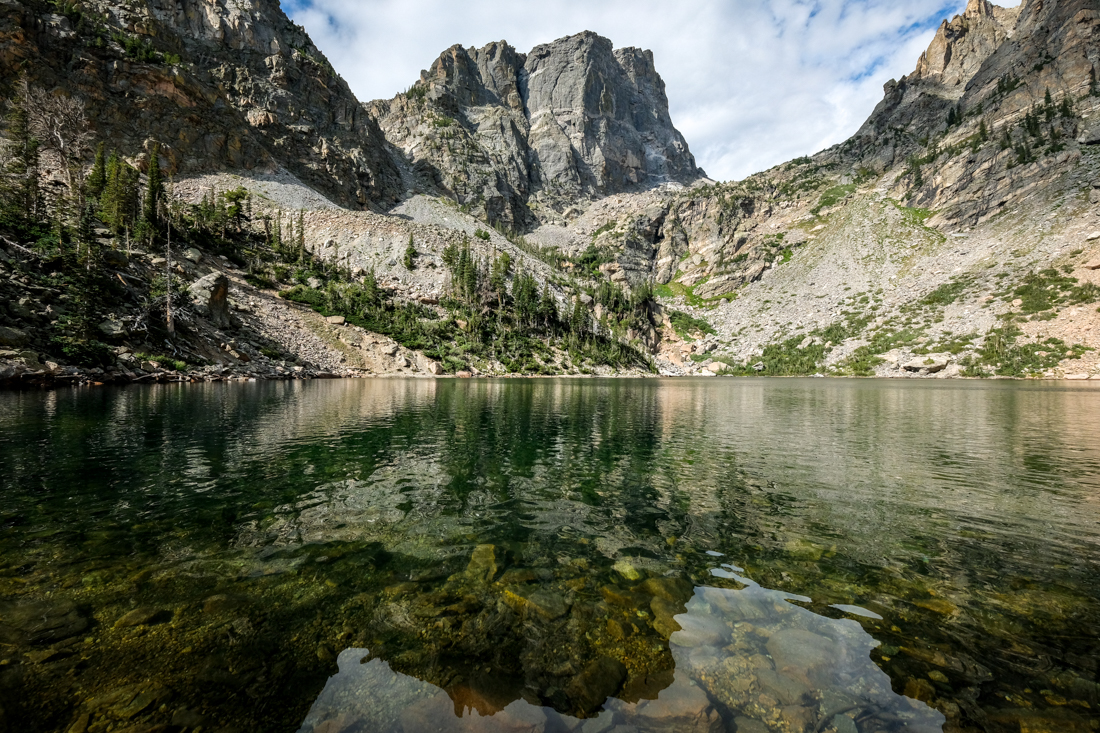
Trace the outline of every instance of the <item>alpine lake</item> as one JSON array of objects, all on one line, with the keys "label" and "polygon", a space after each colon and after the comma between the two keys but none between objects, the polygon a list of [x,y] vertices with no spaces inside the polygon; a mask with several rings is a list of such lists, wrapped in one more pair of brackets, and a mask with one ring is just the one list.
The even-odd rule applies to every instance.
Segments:
[{"label": "alpine lake", "polygon": [[0,394],[0,730],[137,733],[283,731],[319,733],[454,731],[615,733],[669,731],[760,733],[1092,732],[1100,730],[1100,391],[1089,384],[802,379],[653,379],[417,380],[377,379],[81,389]]}]

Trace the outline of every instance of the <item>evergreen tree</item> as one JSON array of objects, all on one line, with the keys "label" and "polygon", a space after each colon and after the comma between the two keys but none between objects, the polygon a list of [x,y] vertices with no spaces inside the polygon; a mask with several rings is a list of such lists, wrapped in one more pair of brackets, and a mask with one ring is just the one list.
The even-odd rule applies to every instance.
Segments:
[{"label": "evergreen tree", "polygon": [[1059,108],[1059,115],[1063,118],[1072,119],[1075,115],[1073,105],[1068,94],[1062,98]]},{"label": "evergreen tree", "polygon": [[518,272],[514,279],[512,293],[517,319],[521,325],[533,325],[538,321],[539,308],[537,282],[533,276],[525,272]]},{"label": "evergreen tree", "polygon": [[222,194],[222,198],[225,204],[226,216],[226,220],[232,220],[236,231],[240,232],[245,221],[251,218],[247,211],[250,196],[249,192],[243,186],[227,191]]},{"label": "evergreen tree", "polygon": [[141,228],[143,237],[148,238],[151,244],[159,227],[159,210],[164,194],[164,185],[159,163],[159,143],[155,143],[149,155],[145,196],[142,205]]},{"label": "evergreen tree", "polygon": [[471,252],[468,243],[463,249],[460,256],[459,267],[459,280],[461,291],[465,298],[472,304],[477,293],[478,289],[478,264],[474,255]]},{"label": "evergreen tree", "polygon": [[13,181],[11,201],[12,213],[15,217],[30,221],[38,221],[42,213],[38,182],[39,174],[40,144],[32,135],[27,107],[29,90],[25,76],[16,85],[16,93],[10,102],[7,117],[8,136],[14,148],[14,153],[6,172]]},{"label": "evergreen tree", "polygon": [[305,234],[304,213],[304,209],[299,210],[298,224],[296,233],[297,239],[297,245],[299,253],[299,257],[301,261],[305,261]]},{"label": "evergreen tree", "polygon": [[542,296],[538,306],[539,316],[543,323],[545,328],[550,329],[556,324],[559,318],[556,301],[550,289],[549,283],[545,283]]},{"label": "evergreen tree", "polygon": [[505,298],[507,295],[507,278],[511,269],[511,257],[506,251],[494,260],[490,276],[490,280],[489,284],[491,292],[496,295],[499,307],[503,307]]},{"label": "evergreen tree", "polygon": [[417,254],[414,244],[414,239],[412,234],[410,234],[408,243],[404,255],[403,264],[406,270],[412,271],[415,266],[415,258]]},{"label": "evergreen tree", "polygon": [[578,296],[574,300],[574,307],[570,319],[569,326],[572,333],[579,335],[586,333],[590,327],[590,320],[588,310]]},{"label": "evergreen tree", "polygon": [[117,151],[112,151],[105,165],[104,186],[99,198],[100,204],[100,219],[111,228],[116,235],[122,230],[121,213],[122,202],[125,197],[123,190],[124,180],[122,176],[122,163]]},{"label": "evergreen tree", "polygon": [[989,136],[988,129],[984,120],[984,119],[980,121],[979,131],[978,135],[980,142],[986,142]]},{"label": "evergreen tree", "polygon": [[293,215],[288,216],[286,227],[282,234],[282,241],[289,252],[292,252],[298,263],[302,264],[303,260],[297,246],[297,240],[294,229],[294,220]]},{"label": "evergreen tree", "polygon": [[95,158],[92,170],[85,183],[87,196],[98,201],[102,195],[107,182],[107,174],[104,143],[100,142],[97,147]]},{"label": "evergreen tree", "polygon": [[140,174],[138,170],[122,160],[120,172],[120,203],[119,210],[121,229],[129,234],[135,227],[139,211]]},{"label": "evergreen tree", "polygon": [[272,249],[281,254],[285,255],[283,248],[283,211],[275,211],[275,221],[272,227]]}]

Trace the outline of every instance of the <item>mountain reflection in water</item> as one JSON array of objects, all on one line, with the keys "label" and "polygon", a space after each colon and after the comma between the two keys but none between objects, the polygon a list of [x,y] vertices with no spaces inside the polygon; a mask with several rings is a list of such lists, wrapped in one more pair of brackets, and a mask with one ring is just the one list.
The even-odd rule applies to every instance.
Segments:
[{"label": "mountain reflection in water", "polygon": [[[557,711],[528,691],[529,700],[460,680],[445,689],[392,669],[386,661],[372,657],[367,649],[347,649],[338,656],[339,672],[329,679],[298,733],[373,732],[499,733],[518,731],[653,731],[697,731],[701,732],[792,730],[941,732],[945,717],[924,703],[892,692],[889,678],[870,658],[870,650],[880,645],[853,620],[825,618],[790,603],[805,599],[765,588],[736,573],[742,569],[727,565],[711,572],[746,585],[740,590],[704,586],[696,587],[683,612],[673,617],[677,628],[668,640],[676,667],[663,676],[667,686],[656,685],[640,700],[628,701],[608,696],[586,721]],[[854,606],[848,609],[857,615],[876,615]]]},{"label": "mountain reflection in water", "polygon": [[846,380],[375,380],[175,386],[0,394],[0,733],[187,733],[219,731],[319,731],[468,729],[540,731],[721,730],[743,733],[875,733],[942,728],[945,733],[1095,733],[1100,715],[1100,420],[1100,392],[1094,385]]}]

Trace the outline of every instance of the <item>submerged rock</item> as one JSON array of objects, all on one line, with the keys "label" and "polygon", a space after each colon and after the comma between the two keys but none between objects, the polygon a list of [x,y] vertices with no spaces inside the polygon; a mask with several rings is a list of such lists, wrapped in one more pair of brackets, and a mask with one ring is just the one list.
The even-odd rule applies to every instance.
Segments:
[{"label": "submerged rock", "polygon": [[474,550],[466,570],[466,574],[470,579],[487,583],[492,581],[498,569],[496,559],[496,547],[491,544],[483,544],[477,546]]},{"label": "submerged rock", "polygon": [[82,615],[71,601],[59,600],[60,601],[16,602],[0,604],[0,641],[12,644],[37,644],[50,643],[69,638],[85,630],[88,626],[88,620]]},{"label": "submerged rock", "polygon": [[695,613],[686,613],[677,617],[676,621],[681,629],[670,636],[670,642],[678,646],[690,648],[708,646],[715,646],[723,643],[728,634],[728,629],[723,622],[714,617]]},{"label": "submerged rock", "polygon": [[794,678],[812,685],[824,683],[831,665],[838,659],[840,650],[836,642],[826,637],[806,630],[787,628],[776,633],[767,642],[767,649],[774,661],[776,669]]},{"label": "submerged rock", "polygon": [[568,610],[570,605],[562,595],[549,589],[540,588],[532,592],[517,592],[509,589],[505,589],[502,596],[504,601],[515,611],[524,615],[528,618],[536,616],[546,620],[554,620],[564,615]]},{"label": "submerged rock", "polygon": [[611,568],[628,580],[633,581],[639,580],[642,576],[640,572],[626,559],[617,560]]},{"label": "submerged rock", "polygon": [[784,674],[780,674],[771,669],[758,669],[755,674],[758,685],[762,691],[775,697],[784,705],[792,705],[801,704],[807,695],[812,694],[812,688],[802,682]]},{"label": "submerged rock", "polygon": [[672,730],[687,733],[717,733],[723,730],[721,718],[702,689],[682,675],[678,675],[671,685],[660,692],[656,700],[646,701],[627,711],[628,722],[637,726],[640,731],[667,731]]},{"label": "submerged rock", "polygon": [[566,692],[576,712],[582,715],[589,715],[602,706],[605,700],[618,692],[627,676],[626,667],[619,661],[606,656],[601,656],[592,662],[567,685]]},{"label": "submerged rock", "polygon": [[526,600],[530,606],[543,617],[551,620],[561,617],[568,611],[569,605],[563,596],[548,589],[540,589],[527,596]]},{"label": "submerged rock", "polygon": [[930,703],[936,696],[934,687],[928,680],[917,678],[912,678],[907,681],[904,690],[904,695],[912,699],[927,703]]},{"label": "submerged rock", "polygon": [[640,584],[637,589],[658,597],[671,601],[683,603],[692,596],[693,586],[690,582],[679,578],[663,577],[648,579]]},{"label": "submerged rock", "polygon": [[652,623],[654,630],[667,639],[683,628],[677,621],[675,617],[684,612],[684,603],[672,601],[660,596],[653,598],[650,605],[654,615]]},{"label": "submerged rock", "polygon": [[124,628],[161,623],[170,619],[172,614],[171,611],[150,607],[140,607],[130,611],[118,619],[114,624],[114,628]]},{"label": "submerged rock", "polygon": [[207,614],[220,614],[229,612],[240,608],[247,604],[247,599],[241,596],[230,594],[218,594],[206,598],[203,604],[203,612]]},{"label": "submerged rock", "polygon": [[766,724],[759,720],[743,716],[739,716],[734,719],[736,733],[770,733],[770,730]]}]

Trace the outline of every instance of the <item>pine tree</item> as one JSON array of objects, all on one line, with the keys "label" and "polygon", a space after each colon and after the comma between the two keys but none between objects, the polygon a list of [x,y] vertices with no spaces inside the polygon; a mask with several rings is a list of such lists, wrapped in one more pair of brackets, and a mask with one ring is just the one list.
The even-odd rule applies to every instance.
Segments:
[{"label": "pine tree", "polygon": [[296,244],[299,252],[299,261],[304,262],[305,260],[305,234],[304,213],[304,209],[300,209],[299,213],[297,230],[296,234],[297,238]]},{"label": "pine tree", "polygon": [[159,225],[159,210],[164,194],[164,185],[159,163],[159,143],[155,143],[149,155],[145,196],[142,205],[142,214],[141,223],[144,236],[148,238],[151,244]]},{"label": "pine tree", "polygon": [[[297,251],[297,241],[294,230],[294,220],[292,215],[288,217],[285,233],[282,234],[282,240],[289,249],[294,252],[300,265],[303,261],[300,255]],[[281,222],[281,213],[280,220]]]},{"label": "pine tree", "polygon": [[102,196],[107,180],[107,175],[104,143],[100,142],[97,147],[95,158],[92,170],[85,182],[87,197],[98,201]]},{"label": "pine tree", "polygon": [[140,172],[135,168],[124,161],[121,163],[120,178],[120,203],[119,212],[121,229],[129,233],[134,229],[139,211]]},{"label": "pine tree", "polygon": [[556,301],[550,289],[549,283],[545,283],[542,296],[539,305],[539,316],[542,320],[546,329],[552,328],[559,318]]},{"label": "pine tree", "polygon": [[412,234],[410,234],[407,246],[404,255],[403,264],[406,270],[412,271],[415,266],[415,258],[417,254],[414,244],[414,239]]},{"label": "pine tree", "polygon": [[123,198],[121,161],[117,152],[113,150],[105,165],[104,186],[99,197],[101,221],[110,227],[116,235],[121,231],[120,209]]},{"label": "pine tree", "polygon": [[489,285],[492,292],[496,295],[499,307],[503,307],[504,301],[507,294],[506,282],[511,269],[511,257],[506,251],[494,260],[491,272]]},{"label": "pine tree", "polygon": [[80,264],[86,269],[90,269],[94,266],[98,266],[97,258],[93,255],[98,248],[94,232],[94,210],[92,202],[86,202],[79,212],[75,234],[76,242],[76,253]]},{"label": "pine tree", "polygon": [[41,214],[40,205],[40,193],[38,185],[39,171],[39,143],[32,135],[27,107],[29,90],[26,78],[22,77],[16,85],[16,94],[10,102],[7,117],[8,136],[15,149],[7,172],[15,181],[12,198],[13,214],[30,221],[38,221]]},{"label": "pine tree", "polygon": [[467,242],[460,255],[458,269],[458,284],[462,295],[472,304],[478,289],[478,264]]},{"label": "pine tree", "polygon": [[989,136],[988,129],[984,120],[984,119],[980,121],[979,132],[978,134],[980,142],[986,142]]},{"label": "pine tree", "polygon": [[272,243],[273,249],[285,258],[282,228],[282,210],[276,212],[272,233]]},{"label": "pine tree", "polygon": [[1059,115],[1063,118],[1072,119],[1075,115],[1073,105],[1068,94],[1062,98],[1059,108]]},{"label": "pine tree", "polygon": [[578,296],[574,301],[574,307],[570,319],[570,330],[575,334],[579,335],[589,331],[589,312]]}]

